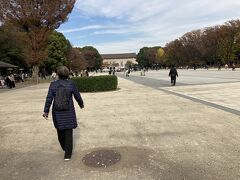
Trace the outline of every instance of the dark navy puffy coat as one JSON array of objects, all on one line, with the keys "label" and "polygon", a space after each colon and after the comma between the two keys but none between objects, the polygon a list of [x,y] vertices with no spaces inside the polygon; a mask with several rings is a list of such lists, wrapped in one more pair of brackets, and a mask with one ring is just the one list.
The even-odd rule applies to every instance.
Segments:
[{"label": "dark navy puffy coat", "polygon": [[72,129],[77,127],[77,122],[75,110],[73,102],[72,95],[74,96],[80,107],[83,107],[83,101],[79,92],[77,88],[73,82],[69,80],[58,80],[56,81],[51,83],[49,89],[45,104],[44,111],[45,113],[49,113],[49,110],[52,103],[53,102],[56,95],[56,92],[57,88],[60,84],[64,85],[67,89],[69,93],[69,105],[70,107],[68,111],[56,111],[52,109],[52,115],[55,128],[59,129],[60,130],[68,129]]},{"label": "dark navy puffy coat", "polygon": [[177,76],[178,78],[178,73],[175,67],[174,67],[170,69],[169,76],[174,77],[176,77]]}]

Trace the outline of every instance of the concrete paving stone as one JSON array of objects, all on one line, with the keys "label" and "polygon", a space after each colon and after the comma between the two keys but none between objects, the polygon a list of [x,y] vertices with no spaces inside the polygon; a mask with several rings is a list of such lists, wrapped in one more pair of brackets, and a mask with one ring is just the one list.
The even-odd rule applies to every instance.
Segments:
[{"label": "concrete paving stone", "polygon": [[[0,179],[21,179],[28,180],[37,179],[55,180],[64,179],[73,180],[77,179],[86,180],[129,180],[159,180],[182,179],[191,180],[214,179],[219,180],[240,179],[240,142],[240,116],[231,113],[162,91],[119,78],[119,90],[110,92],[92,93],[81,93],[85,103],[85,107],[82,111],[76,106],[79,127],[74,130],[74,150],[72,160],[64,163],[63,154],[57,140],[57,135],[52,123],[51,115],[47,121],[41,117],[49,84],[43,84],[0,93],[0,135],[1,139],[0,148]],[[120,162],[108,168],[89,168],[82,163],[82,159],[87,153],[101,149],[110,149],[118,151],[122,157]],[[199,90],[194,95],[192,87],[188,86],[171,88],[163,87],[170,91],[174,91],[200,98],[208,99],[207,92],[200,92],[209,89],[210,94],[219,89],[213,85],[207,85],[203,87],[195,87]],[[237,90],[230,93],[232,97],[239,98]],[[226,84],[221,84],[222,88],[227,91]],[[217,96],[213,96],[217,104],[219,100]],[[230,89],[240,85],[233,84]],[[225,100],[225,105],[232,102]]]}]

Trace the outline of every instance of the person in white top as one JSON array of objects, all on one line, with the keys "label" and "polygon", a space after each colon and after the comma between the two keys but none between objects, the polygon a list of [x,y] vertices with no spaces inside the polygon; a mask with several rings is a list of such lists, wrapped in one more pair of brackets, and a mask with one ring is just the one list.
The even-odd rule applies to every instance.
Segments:
[{"label": "person in white top", "polygon": [[56,80],[57,76],[56,72],[53,71],[51,76],[54,82]]}]

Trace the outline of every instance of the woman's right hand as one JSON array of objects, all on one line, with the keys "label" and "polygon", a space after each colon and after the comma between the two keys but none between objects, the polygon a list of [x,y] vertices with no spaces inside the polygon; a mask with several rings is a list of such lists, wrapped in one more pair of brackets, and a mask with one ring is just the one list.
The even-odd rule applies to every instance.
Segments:
[{"label": "woman's right hand", "polygon": [[47,121],[48,115],[48,113],[43,113],[42,117],[43,116]]}]

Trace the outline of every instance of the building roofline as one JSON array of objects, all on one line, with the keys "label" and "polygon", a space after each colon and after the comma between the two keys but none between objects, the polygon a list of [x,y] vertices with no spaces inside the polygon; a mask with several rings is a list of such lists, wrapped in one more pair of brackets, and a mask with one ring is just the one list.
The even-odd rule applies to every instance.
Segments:
[{"label": "building roofline", "polygon": [[115,59],[130,58],[136,58],[136,53],[123,53],[119,54],[101,54],[102,58],[105,59]]}]

